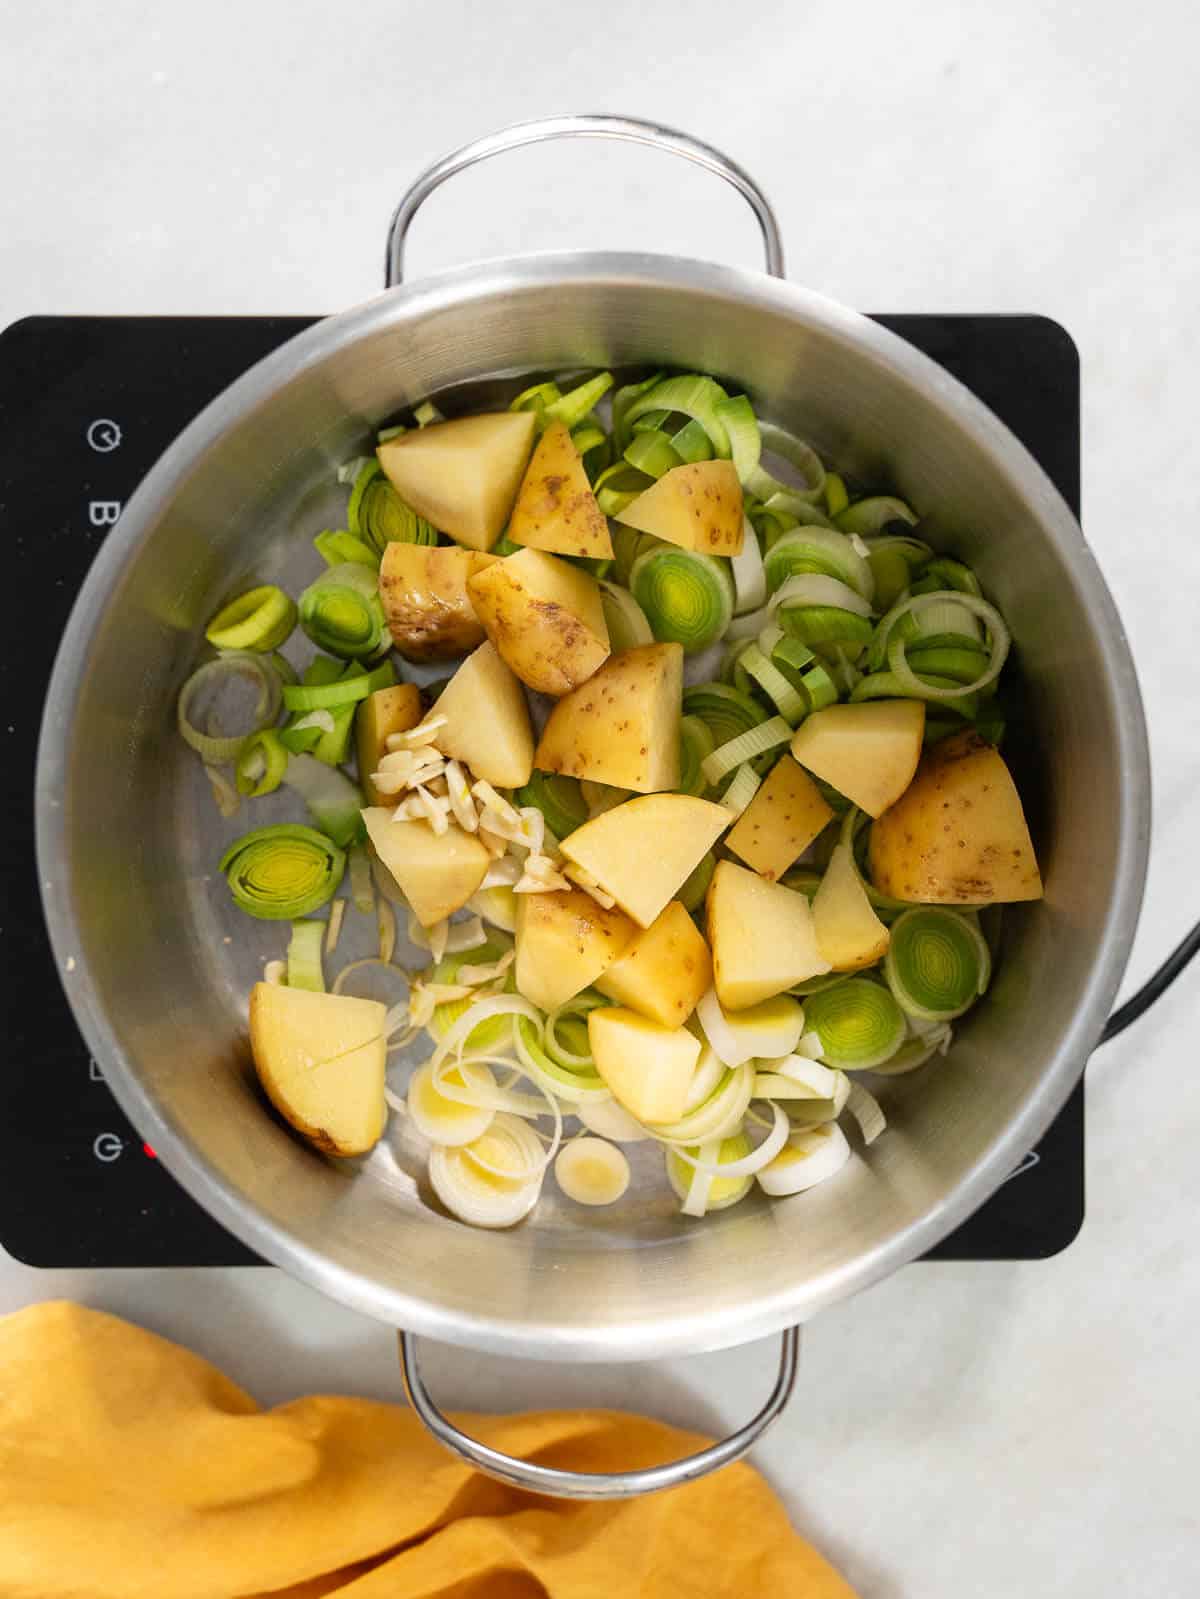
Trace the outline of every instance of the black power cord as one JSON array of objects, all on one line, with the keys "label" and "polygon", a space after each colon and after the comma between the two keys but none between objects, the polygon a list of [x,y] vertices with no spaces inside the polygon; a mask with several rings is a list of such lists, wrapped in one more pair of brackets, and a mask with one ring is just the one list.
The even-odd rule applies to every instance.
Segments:
[{"label": "black power cord", "polygon": [[1200,923],[1198,923],[1144,985],[1110,1016],[1101,1035],[1100,1044],[1106,1043],[1138,1020],[1161,996],[1200,951]]}]

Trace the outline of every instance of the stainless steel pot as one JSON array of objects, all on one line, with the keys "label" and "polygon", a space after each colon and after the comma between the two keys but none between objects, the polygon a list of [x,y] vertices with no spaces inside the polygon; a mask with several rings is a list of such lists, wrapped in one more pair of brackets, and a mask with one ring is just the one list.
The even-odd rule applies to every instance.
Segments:
[{"label": "stainless steel pot", "polygon": [[[136,491],[89,573],[62,643],[47,704],[37,776],[38,852],[47,918],[72,1009],[120,1104],[184,1188],[254,1250],[345,1304],[400,1327],[410,1398],[444,1442],[486,1470],[545,1492],[615,1496],[692,1477],[743,1452],[783,1406],[794,1379],[798,1322],[887,1275],[936,1243],[986,1199],[1051,1123],[1097,1040],[1127,959],[1143,885],[1150,804],[1145,726],[1121,619],[1077,524],[1041,469],[993,415],[938,366],[874,322],[782,280],[782,252],[770,207],[750,178],[714,150],[666,130],[613,117],[530,124],[469,147],[424,174],[398,209],[389,242],[389,283],[399,280],[406,229],[421,202],[446,176],[498,150],[570,133],[663,145],[721,175],[749,200],[762,227],[770,276],[655,255],[588,253],[485,262],[396,289],[312,327],[234,383],[181,435]],[[363,1162],[333,1164],[300,1144],[264,1111],[247,1054],[244,997],[279,935],[237,915],[215,876],[215,860],[235,827],[217,818],[196,763],[174,733],[175,694],[196,659],[205,619],[248,579],[291,581],[311,571],[310,534],[343,514],[329,492],[334,469],[399,407],[470,384],[477,395],[534,371],[632,365],[702,369],[744,384],[759,408],[856,473],[882,478],[930,515],[928,536],[969,560],[1014,627],[1028,710],[1022,777],[1047,883],[1045,902],[1009,914],[995,982],[940,1067],[886,1084],[889,1134],[834,1181],[790,1203],[747,1203],[695,1225],[680,1222],[661,1184],[651,1183],[615,1217],[562,1205],[548,1189],[533,1220],[506,1234],[475,1232],[438,1214],[399,1145],[388,1140]],[[584,1479],[496,1456],[456,1432],[435,1409],[416,1373],[410,1335],[559,1361],[643,1359],[731,1345],[786,1328],[777,1389],[750,1425],[704,1454],[649,1473]]]}]

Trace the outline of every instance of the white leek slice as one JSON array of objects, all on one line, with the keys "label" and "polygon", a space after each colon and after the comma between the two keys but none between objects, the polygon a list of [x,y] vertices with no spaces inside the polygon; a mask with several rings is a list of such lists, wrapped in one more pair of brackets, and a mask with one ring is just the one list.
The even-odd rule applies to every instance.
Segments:
[{"label": "white leek slice", "polygon": [[554,1165],[555,1179],[567,1197],[581,1204],[592,1206],[606,1206],[619,1200],[628,1188],[631,1174],[628,1159],[615,1145],[594,1136],[573,1139],[559,1151]]},{"label": "white leek slice", "polygon": [[819,606],[846,610],[864,618],[871,618],[872,612],[871,603],[849,585],[836,578],[814,573],[805,573],[787,579],[773,595],[767,607],[771,621],[779,609],[786,607]]},{"label": "white leek slice", "polygon": [[791,1098],[787,1100],[786,1107],[789,1118],[794,1128],[809,1128],[836,1121],[845,1107],[849,1096],[850,1080],[845,1073],[836,1070],[834,1074],[836,1081],[832,1099]]},{"label": "white leek slice", "polygon": [[917,1035],[905,1042],[895,1054],[886,1062],[876,1066],[873,1070],[877,1075],[901,1075],[918,1069],[928,1063],[936,1053],[945,1054],[952,1037],[952,1030],[947,1023],[929,1033]]},{"label": "white leek slice", "polygon": [[[486,945],[488,941],[480,916],[476,914],[466,921],[449,924],[443,954],[463,953]],[[416,948],[431,950],[430,930],[424,928],[410,911],[407,920],[408,939]]]},{"label": "white leek slice", "polygon": [[619,1143],[634,1143],[648,1140],[651,1136],[645,1127],[614,1099],[586,1099],[570,1107],[582,1124],[591,1132],[604,1139]]},{"label": "white leek slice", "polygon": [[731,557],[731,567],[736,593],[734,613],[738,617],[763,607],[766,600],[766,580],[763,559],[758,538],[749,518],[744,518],[744,530],[743,545],[741,552]]},{"label": "white leek slice", "polygon": [[435,1194],[452,1214],[473,1225],[486,1228],[510,1227],[524,1218],[536,1203],[542,1184],[541,1171],[528,1176],[532,1164],[541,1158],[540,1144],[535,1133],[519,1118],[498,1114],[486,1132],[471,1144],[459,1147],[434,1146],[429,1156],[429,1176]]},{"label": "white leek slice", "polygon": [[649,1132],[660,1141],[679,1146],[729,1138],[739,1128],[753,1095],[754,1071],[750,1062],[737,1067],[725,1069],[718,1087],[705,1101],[673,1123],[647,1124]]},{"label": "white leek slice", "polygon": [[804,1027],[803,1005],[789,995],[780,995],[738,1012],[728,1013],[723,1010],[714,989],[709,989],[698,1003],[696,1015],[705,1036],[720,1060],[727,1066],[736,1066],[755,1058],[774,1059],[791,1055],[801,1038]]},{"label": "white leek slice", "polygon": [[700,1145],[694,1153],[705,1162],[703,1169],[687,1163],[676,1149],[668,1149],[666,1156],[666,1171],[669,1183],[681,1203],[681,1212],[690,1216],[701,1217],[709,1212],[728,1208],[745,1198],[753,1186],[753,1178],[710,1175],[714,1163],[719,1168],[724,1159],[732,1161],[743,1157],[749,1149],[749,1143],[744,1134],[739,1133],[720,1141],[713,1140]]},{"label": "white leek slice", "polygon": [[672,1152],[688,1165],[698,1170],[706,1170],[711,1177],[739,1178],[753,1176],[766,1167],[787,1143],[792,1130],[787,1115],[778,1104],[772,1104],[773,1124],[770,1132],[757,1148],[733,1160],[715,1160],[700,1153],[694,1154],[686,1149],[677,1149]]},{"label": "white leek slice", "polygon": [[[497,885],[477,890],[467,904],[467,908],[488,923],[506,932],[514,933],[516,924],[516,901],[511,885]],[[514,882],[521,874],[516,861],[506,856],[512,863],[515,873]]]},{"label": "white leek slice", "polygon": [[701,761],[701,770],[708,784],[715,784],[737,767],[789,742],[795,729],[781,716],[775,716],[743,732],[715,749]]},{"label": "white leek slice", "polygon": [[744,764],[737,771],[719,802],[737,815],[742,815],[760,786],[761,780],[749,764]]},{"label": "white leek slice", "polygon": [[720,1083],[725,1073],[725,1064],[709,1045],[703,1050],[694,1070],[692,1081],[685,1100],[684,1109],[685,1115],[693,1111],[709,1099]]},{"label": "white leek slice", "polygon": [[845,1075],[814,1060],[797,1054],[793,1054],[777,1059],[759,1060],[759,1072],[777,1074],[806,1091],[807,1097],[831,1099],[835,1094],[838,1078]]},{"label": "white leek slice", "polygon": [[[414,1071],[407,1090],[406,1107],[413,1124],[432,1143],[448,1147],[454,1147],[470,1144],[485,1133],[492,1122],[495,1112],[488,1107],[460,1102],[443,1094],[435,1083],[432,1069],[427,1064]],[[459,1085],[465,1087],[456,1071],[446,1075]]]},{"label": "white leek slice", "polygon": [[879,1103],[871,1093],[856,1082],[852,1081],[845,1107],[858,1124],[864,1143],[869,1146],[886,1130],[887,1120]]},{"label": "white leek slice", "polygon": [[813,1187],[836,1174],[849,1161],[851,1150],[847,1138],[835,1122],[799,1133],[794,1133],[770,1163],[756,1174],[758,1183],[765,1193],[777,1197],[795,1194]]}]

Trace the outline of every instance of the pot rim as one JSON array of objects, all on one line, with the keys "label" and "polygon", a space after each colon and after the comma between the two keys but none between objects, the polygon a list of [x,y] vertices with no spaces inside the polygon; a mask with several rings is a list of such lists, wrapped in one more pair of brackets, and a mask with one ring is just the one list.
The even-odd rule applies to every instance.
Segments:
[{"label": "pot rim", "polygon": [[[1126,966],[1141,903],[1149,846],[1150,774],[1147,735],[1139,688],[1124,628],[1094,557],[1074,517],[1036,460],[987,407],[934,361],[880,324],[811,290],[749,270],[648,253],[551,252],[459,266],[388,291],[316,323],[258,362],[206,406],[159,458],[131,497],[86,576],[65,629],[47,693],[36,766],[36,849],[43,905],[61,980],[79,1028],[123,1111],[191,1197],[250,1248],[319,1290],[368,1315],[437,1339],[498,1352],[567,1361],[645,1359],[731,1346],[768,1334],[872,1285],[931,1248],[978,1208],[1038,1141],[1070,1094],[1103,1027]],[[974,1165],[920,1220],[830,1272],[801,1295],[783,1291],[706,1316],[699,1339],[694,1311],[598,1330],[523,1322],[517,1328],[478,1312],[441,1310],[413,1294],[372,1283],[248,1208],[148,1095],[108,1022],[89,974],[67,876],[67,817],[58,799],[66,775],[72,717],[99,617],[149,527],[156,523],[212,444],[281,388],[348,342],[422,317],[446,305],[561,283],[628,288],[673,286],[802,319],[863,350],[901,379],[927,392],[1004,475],[1019,482],[1106,642],[1106,689],[1114,705],[1122,818],[1114,881],[1098,953],[1069,1029],[1033,1093]]]}]

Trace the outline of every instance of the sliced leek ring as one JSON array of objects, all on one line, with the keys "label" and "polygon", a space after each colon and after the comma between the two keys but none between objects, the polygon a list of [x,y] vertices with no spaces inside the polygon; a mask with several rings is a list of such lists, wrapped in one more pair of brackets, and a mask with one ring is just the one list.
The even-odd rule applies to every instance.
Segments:
[{"label": "sliced leek ring", "polygon": [[619,1200],[628,1188],[631,1176],[628,1159],[615,1145],[596,1137],[575,1138],[559,1151],[554,1164],[555,1177],[559,1187],[568,1197],[578,1203],[591,1206],[607,1206]]}]

